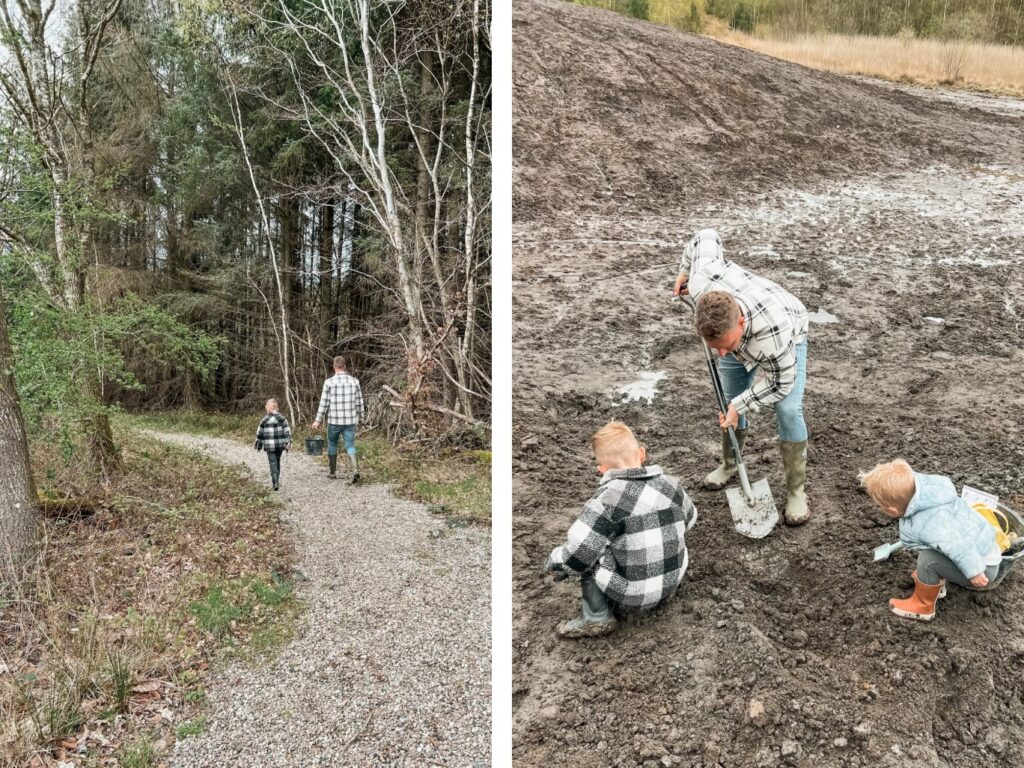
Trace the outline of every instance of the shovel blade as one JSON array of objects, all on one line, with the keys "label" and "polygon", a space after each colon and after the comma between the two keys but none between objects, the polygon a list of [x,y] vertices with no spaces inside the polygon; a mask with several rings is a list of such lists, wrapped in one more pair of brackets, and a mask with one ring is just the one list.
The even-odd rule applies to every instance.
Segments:
[{"label": "shovel blade", "polygon": [[749,504],[740,487],[730,487],[725,491],[736,530],[743,535],[757,540],[768,535],[778,523],[779,515],[767,479],[762,479],[751,484],[753,502]]},{"label": "shovel blade", "polygon": [[873,556],[875,562],[879,561],[886,560],[896,551],[902,547],[902,542],[898,541],[897,542],[880,545],[873,550]]}]

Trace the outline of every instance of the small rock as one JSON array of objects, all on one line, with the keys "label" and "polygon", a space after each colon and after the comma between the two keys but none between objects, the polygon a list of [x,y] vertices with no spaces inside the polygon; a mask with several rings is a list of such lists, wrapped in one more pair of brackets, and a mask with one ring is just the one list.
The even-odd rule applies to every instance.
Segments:
[{"label": "small rock", "polygon": [[844,737],[838,737],[833,741],[833,745],[837,748],[841,749],[847,747],[848,743],[847,739]]},{"label": "small rock", "polygon": [[798,755],[800,748],[799,744],[795,741],[791,740],[786,740],[782,742],[781,749],[781,753],[782,757],[794,757]]},{"label": "small rock", "polygon": [[747,715],[750,721],[758,725],[762,724],[766,719],[765,715],[766,713],[765,706],[763,702],[757,699],[751,699],[748,706]]},{"label": "small rock", "polygon": [[871,734],[872,730],[871,724],[867,721],[863,721],[853,728],[853,735],[859,738],[866,738]]}]

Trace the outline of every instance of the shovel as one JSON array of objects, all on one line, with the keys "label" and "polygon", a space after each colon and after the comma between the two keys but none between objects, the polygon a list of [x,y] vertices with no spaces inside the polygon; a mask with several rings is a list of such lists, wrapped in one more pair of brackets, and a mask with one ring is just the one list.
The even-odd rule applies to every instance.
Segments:
[{"label": "shovel", "polygon": [[881,545],[873,549],[873,558],[875,562],[886,560],[895,552],[903,547],[902,541],[897,541],[895,542]]},{"label": "shovel", "polygon": [[[738,475],[740,480],[740,488],[732,487],[725,490],[734,526],[739,533],[750,538],[759,539],[768,535],[779,521],[779,515],[766,477],[750,484],[734,429],[731,425],[727,430],[736,462]],[[707,343],[702,340],[707,365],[710,373],[721,413],[726,413],[728,407],[717,367]]]}]

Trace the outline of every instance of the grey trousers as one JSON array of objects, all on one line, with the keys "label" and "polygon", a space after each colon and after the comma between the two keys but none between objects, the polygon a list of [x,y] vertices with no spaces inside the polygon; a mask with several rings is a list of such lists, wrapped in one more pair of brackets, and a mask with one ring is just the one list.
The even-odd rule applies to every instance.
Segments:
[{"label": "grey trousers", "polygon": [[281,456],[284,449],[282,448],[274,451],[267,451],[268,460],[273,487],[276,489],[279,485],[280,465]]},{"label": "grey trousers", "polygon": [[[971,588],[969,577],[962,573],[954,562],[936,550],[926,549],[918,552],[917,567],[918,580],[925,585],[937,585],[944,579],[963,587]],[[1001,567],[997,564],[986,567],[985,574],[991,582],[994,579]],[[970,574],[974,576],[978,574]]]}]

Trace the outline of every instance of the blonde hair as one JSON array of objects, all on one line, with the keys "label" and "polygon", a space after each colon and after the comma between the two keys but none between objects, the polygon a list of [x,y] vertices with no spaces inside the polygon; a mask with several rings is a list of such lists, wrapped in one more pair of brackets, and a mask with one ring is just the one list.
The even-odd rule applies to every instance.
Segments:
[{"label": "blonde hair", "polygon": [[622,422],[612,421],[600,429],[593,435],[592,444],[595,457],[598,463],[612,469],[621,468],[635,459],[640,446],[632,430]]},{"label": "blonde hair", "polygon": [[912,467],[903,459],[896,459],[890,462],[878,464],[871,471],[858,473],[858,478],[870,497],[877,503],[883,506],[895,507],[904,513],[915,492],[915,484]]},{"label": "blonde hair", "polygon": [[278,406],[278,401],[273,398],[266,400],[265,407],[272,404],[276,410]]}]

